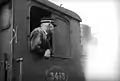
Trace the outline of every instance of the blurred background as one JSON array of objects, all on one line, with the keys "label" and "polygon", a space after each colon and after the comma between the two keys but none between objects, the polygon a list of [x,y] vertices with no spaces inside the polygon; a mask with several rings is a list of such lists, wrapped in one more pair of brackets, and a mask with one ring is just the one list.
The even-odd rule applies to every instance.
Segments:
[{"label": "blurred background", "polygon": [[119,46],[120,46],[119,42],[120,32],[119,34],[120,18],[120,14],[119,16],[120,8],[120,1],[118,0],[48,0],[50,1],[57,4],[57,5],[61,5],[62,3],[62,7],[66,8],[73,11],[79,15],[82,19],[81,26],[82,31],[85,27],[86,29],[86,33],[84,33],[84,36],[82,40],[84,40],[83,44],[85,52],[85,57],[83,58],[84,62],[83,61],[84,65],[85,74],[87,81],[120,81],[119,62]]}]

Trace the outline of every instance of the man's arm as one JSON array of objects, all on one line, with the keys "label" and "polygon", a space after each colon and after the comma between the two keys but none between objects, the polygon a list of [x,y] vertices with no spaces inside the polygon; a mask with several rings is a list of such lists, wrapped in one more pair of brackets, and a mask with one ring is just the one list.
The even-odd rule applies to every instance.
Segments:
[{"label": "man's arm", "polygon": [[36,28],[30,33],[30,39],[34,38],[32,37],[34,36],[38,33],[40,32],[40,27]]},{"label": "man's arm", "polygon": [[37,45],[41,43],[41,33],[39,29],[40,28],[38,28],[34,29],[31,33],[30,40],[31,48],[34,49]]},{"label": "man's arm", "polygon": [[52,44],[51,46],[52,42],[52,37],[51,36],[53,35],[48,35],[47,40],[46,38],[47,44],[47,50],[45,52],[44,56],[48,58],[51,57],[52,51]]}]

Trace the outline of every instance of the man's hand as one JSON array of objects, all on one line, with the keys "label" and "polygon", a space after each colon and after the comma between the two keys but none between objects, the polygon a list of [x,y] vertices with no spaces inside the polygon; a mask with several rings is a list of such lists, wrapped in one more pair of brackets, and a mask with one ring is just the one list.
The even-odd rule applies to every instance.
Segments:
[{"label": "man's hand", "polygon": [[45,52],[44,56],[48,58],[51,56],[51,52],[50,49],[47,49]]}]

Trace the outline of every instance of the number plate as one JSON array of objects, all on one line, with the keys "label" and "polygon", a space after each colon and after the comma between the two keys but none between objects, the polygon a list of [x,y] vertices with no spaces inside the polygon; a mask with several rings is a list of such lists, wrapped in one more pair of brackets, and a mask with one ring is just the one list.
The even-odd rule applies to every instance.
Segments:
[{"label": "number plate", "polygon": [[67,81],[68,77],[67,73],[58,67],[55,66],[46,71],[46,75],[47,81]]}]

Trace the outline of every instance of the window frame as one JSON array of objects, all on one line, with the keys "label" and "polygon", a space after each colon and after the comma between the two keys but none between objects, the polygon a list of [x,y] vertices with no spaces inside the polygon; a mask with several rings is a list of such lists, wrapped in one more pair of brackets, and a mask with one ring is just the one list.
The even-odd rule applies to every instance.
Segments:
[{"label": "window frame", "polygon": [[[55,19],[59,19],[63,21],[68,25],[69,29],[69,41],[70,49],[69,47],[70,55],[69,53],[68,57],[62,57],[62,56],[59,58],[71,58],[71,45],[70,32],[70,20],[69,22],[70,18],[63,14],[59,12],[55,11],[52,9],[48,7],[38,4],[37,3],[33,1],[33,3],[29,4],[29,8],[28,13],[29,21],[28,25],[29,23],[28,28],[28,33],[30,38],[30,11],[33,6],[40,8],[47,11],[51,12],[51,17],[53,17],[53,14]],[[30,40],[28,45],[29,51],[30,49],[30,44],[29,46],[30,42]],[[54,57],[58,57],[56,56],[54,55]],[[53,47],[53,46],[52,45],[52,47]],[[54,50],[54,49],[53,48],[53,50]]]}]

